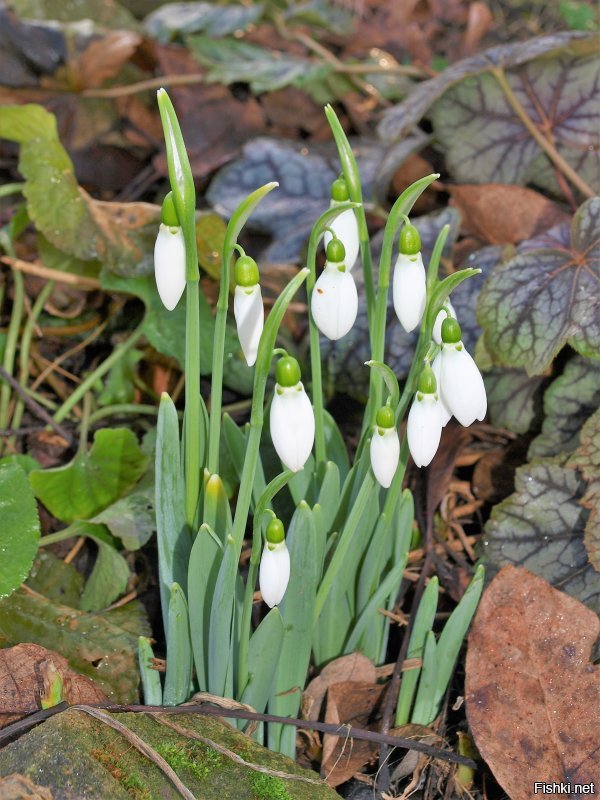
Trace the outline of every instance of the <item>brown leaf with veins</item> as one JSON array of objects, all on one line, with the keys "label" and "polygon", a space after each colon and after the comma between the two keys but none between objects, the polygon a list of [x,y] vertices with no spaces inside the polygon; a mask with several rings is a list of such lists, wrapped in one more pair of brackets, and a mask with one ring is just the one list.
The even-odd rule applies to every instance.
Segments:
[{"label": "brown leaf with veins", "polygon": [[315,721],[319,719],[323,701],[329,688],[335,684],[347,682],[359,682],[375,684],[377,677],[376,669],[372,661],[358,651],[335,659],[327,664],[321,671],[319,675],[311,681],[303,693],[302,700],[303,718]]},{"label": "brown leaf with veins", "polygon": [[[551,587],[547,582],[524,569],[507,566],[501,570],[484,593],[469,638],[466,667],[467,717],[476,745],[500,784],[513,800],[532,800],[535,782],[600,783],[600,747],[598,735],[600,712],[600,667],[590,663],[591,650],[600,633],[600,622],[596,614],[575,599]],[[564,793],[553,797],[566,798]]]}]

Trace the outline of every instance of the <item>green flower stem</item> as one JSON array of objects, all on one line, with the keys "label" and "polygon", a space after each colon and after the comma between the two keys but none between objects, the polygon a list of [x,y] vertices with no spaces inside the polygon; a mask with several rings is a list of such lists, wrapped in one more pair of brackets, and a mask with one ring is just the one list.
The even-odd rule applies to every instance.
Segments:
[{"label": "green flower stem", "polygon": [[307,256],[307,266],[310,271],[307,281],[307,298],[309,322],[309,333],[311,368],[312,384],[312,399],[315,418],[315,449],[316,463],[319,464],[326,460],[324,424],[324,409],[319,332],[312,316],[311,305],[311,299],[316,281],[316,255],[319,242],[329,225],[339,214],[348,209],[357,209],[357,204],[352,202],[342,203],[324,212],[315,223],[310,234]]},{"label": "green flower stem", "polygon": [[[12,376],[15,360],[17,343],[23,315],[24,303],[24,282],[23,275],[17,271],[13,271],[14,295],[10,321],[7,333],[3,364],[4,369]],[[11,387],[4,381],[0,390],[0,430],[8,427],[9,408],[11,393]]]},{"label": "green flower stem", "polygon": [[[200,376],[200,331],[199,286],[198,280],[188,280],[186,284],[186,338],[185,361],[185,423],[183,427],[184,442],[185,520],[192,530],[195,524],[195,517],[200,493],[201,481],[200,447],[201,415]],[[186,240],[186,255],[188,249]]]},{"label": "green flower stem", "polygon": [[215,322],[211,386],[211,396],[207,469],[211,475],[219,472],[219,450],[222,408],[223,367],[227,316],[229,302],[230,274],[231,261],[234,251],[238,248],[237,239],[246,221],[259,202],[271,191],[279,185],[272,181],[253,192],[240,203],[232,215],[227,226],[223,245],[219,293]]},{"label": "green flower stem", "polygon": [[0,189],[0,198],[8,196],[12,194],[22,193],[25,186],[25,182],[17,182],[13,183],[4,184]]},{"label": "green flower stem", "polygon": [[158,412],[158,406],[152,405],[128,403],[122,404],[114,404],[100,408],[90,414],[89,423],[91,426],[103,419],[110,417],[121,415],[140,415],[157,416]]},{"label": "green flower stem", "polygon": [[137,342],[143,336],[144,321],[135,330],[127,340],[119,345],[106,360],[101,363],[97,368],[90,373],[57,410],[53,416],[54,421],[59,423],[66,418],[73,408],[93,386],[97,380],[105,375]]}]

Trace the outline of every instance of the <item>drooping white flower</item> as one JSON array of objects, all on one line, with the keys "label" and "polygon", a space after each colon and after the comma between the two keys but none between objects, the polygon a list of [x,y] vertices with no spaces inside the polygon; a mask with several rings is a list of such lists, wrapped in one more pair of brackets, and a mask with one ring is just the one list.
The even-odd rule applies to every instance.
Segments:
[{"label": "drooping white flower", "polygon": [[407,222],[401,230],[399,245],[400,251],[394,268],[393,279],[393,303],[396,314],[404,329],[409,332],[418,326],[421,321],[426,305],[426,274],[420,250],[420,237],[416,228]]},{"label": "drooping white flower", "polygon": [[347,271],[344,258],[345,249],[340,239],[334,238],[329,244],[327,250],[327,259],[323,272],[316,281],[311,297],[311,312],[315,323],[321,332],[331,340],[338,340],[348,333],[353,326],[356,319],[358,308],[358,297],[356,285],[353,276]]},{"label": "drooping white flower", "polygon": [[176,307],[182,295],[186,285],[186,260],[184,239],[182,229],[178,226],[171,226],[161,223],[154,250],[154,257],[155,279],[159,295],[165,307],[170,311]]},{"label": "drooping white flower", "polygon": [[271,608],[280,603],[284,596],[289,582],[290,574],[290,556],[286,545],[283,524],[276,518],[270,521],[266,531],[266,541],[262,553],[259,574],[259,585],[262,597],[266,604]]},{"label": "drooping white flower", "polygon": [[438,345],[442,343],[441,332],[441,327],[444,320],[448,315],[456,320],[456,313],[449,298],[448,298],[444,304],[444,308],[440,310],[435,320],[432,332],[432,337],[434,341]]},{"label": "drooping white flower", "polygon": [[260,285],[258,268],[255,261],[248,256],[244,255],[235,262],[234,273],[236,285],[234,296],[234,313],[239,341],[248,366],[252,366],[256,361],[259,342],[264,326],[264,310]]},{"label": "drooping white flower", "polygon": [[442,344],[440,376],[440,390],[446,406],[461,424],[466,427],[472,424],[476,419],[483,420],[487,410],[487,399],[483,379],[473,359],[464,346],[461,340],[461,330],[455,319],[447,318],[442,325]]},{"label": "drooping white flower", "polygon": [[419,386],[409,413],[407,423],[407,436],[409,449],[417,467],[427,466],[435,455],[439,446],[442,429],[442,420],[441,411],[435,376],[432,367],[426,366],[420,378]]},{"label": "drooping white flower", "polygon": [[370,457],[372,469],[376,479],[382,487],[388,488],[392,481],[399,463],[400,451],[399,439],[395,423],[393,410],[388,406],[384,406],[377,412],[376,423],[370,445]]},{"label": "drooping white flower", "polygon": [[441,391],[441,377],[442,355],[441,350],[433,361],[431,366],[435,376],[437,385],[439,401],[441,421],[442,426],[445,427],[453,415],[445,403],[443,395]]},{"label": "drooping white flower", "polygon": [[[358,225],[354,209],[347,209],[340,214],[330,223],[329,227],[344,245],[346,252],[346,267],[349,272],[353,269],[359,253],[359,240]],[[339,178],[332,183],[331,192],[332,196],[330,205],[331,209],[349,200],[347,187],[343,178]],[[324,245],[326,250],[330,241],[334,238],[329,230],[324,233]]]},{"label": "drooping white flower", "polygon": [[297,472],[303,468],[312,450],[315,433],[315,424],[313,408],[300,380],[300,368],[295,358],[285,357],[278,362],[276,370],[277,381],[270,412],[270,433],[276,452],[287,469]]}]

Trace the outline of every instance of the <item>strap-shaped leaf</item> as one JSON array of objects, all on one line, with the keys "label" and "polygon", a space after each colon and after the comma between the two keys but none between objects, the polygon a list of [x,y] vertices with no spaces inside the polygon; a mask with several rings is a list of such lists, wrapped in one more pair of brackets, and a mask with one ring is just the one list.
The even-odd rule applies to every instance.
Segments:
[{"label": "strap-shaped leaf", "polygon": [[236,584],[238,556],[233,538],[229,536],[224,547],[223,555],[214,587],[210,612],[207,661],[208,667],[208,685],[210,693],[223,697],[227,696],[226,691],[228,680],[228,673],[231,668],[232,645],[231,641]]},{"label": "strap-shaped leaf", "polygon": [[277,670],[284,637],[284,630],[283,621],[279,610],[276,606],[264,618],[250,639],[248,651],[248,682],[242,694],[241,702],[249,704],[260,713],[264,712],[270,695]]},{"label": "strap-shaped leaf", "polygon": [[[241,477],[247,448],[248,438],[247,434],[234,421],[228,414],[224,414],[222,428],[226,443],[234,468],[239,480]],[[266,484],[262,462],[259,457],[257,464],[252,492],[252,503],[251,507],[253,508],[265,490]]]},{"label": "strap-shaped leaf", "polygon": [[191,646],[187,603],[182,589],[177,583],[173,583],[170,590],[169,611],[169,622],[167,640],[167,664],[163,699],[164,705],[177,705],[186,701],[190,693],[192,674],[192,651]]},{"label": "strap-shaped leaf", "polygon": [[151,663],[154,658],[154,653],[148,638],[141,635],[138,639],[138,662],[142,681],[143,695],[143,700],[146,705],[162,705],[162,690],[160,677],[160,673],[152,667]]},{"label": "strap-shaped leaf", "polygon": [[195,668],[200,691],[208,691],[207,659],[208,649],[208,635],[213,594],[222,558],[223,545],[212,529],[208,525],[202,524],[190,552],[187,584],[189,605],[190,632]]},{"label": "strap-shaped leaf", "polygon": [[423,664],[420,683],[411,720],[412,724],[428,725],[435,719],[437,706],[435,702],[435,695],[438,676],[438,668],[442,664],[436,646],[435,636],[431,630],[426,635],[423,657]]}]

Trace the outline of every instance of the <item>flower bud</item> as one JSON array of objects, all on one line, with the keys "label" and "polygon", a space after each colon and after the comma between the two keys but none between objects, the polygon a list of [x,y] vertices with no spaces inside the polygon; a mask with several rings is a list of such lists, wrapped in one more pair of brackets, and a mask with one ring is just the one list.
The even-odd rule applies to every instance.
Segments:
[{"label": "flower bud", "polygon": [[487,411],[487,399],[483,379],[472,357],[466,350],[461,339],[461,330],[457,321],[448,317],[442,324],[441,331],[443,344],[440,356],[440,391],[447,408],[463,426],[467,427],[477,419],[482,421]]},{"label": "flower bud", "polygon": [[399,461],[400,453],[400,445],[395,423],[394,411],[388,406],[384,406],[377,411],[376,423],[370,446],[370,457],[372,469],[376,479],[383,488],[388,488],[393,480]]},{"label": "flower bud", "polygon": [[323,271],[316,282],[311,297],[311,312],[315,323],[321,332],[331,340],[338,340],[348,333],[353,326],[357,316],[358,308],[358,296],[355,282],[351,274],[346,269],[344,258],[345,249],[340,239],[333,238],[327,246],[327,254],[328,260]]},{"label": "flower bud", "polygon": [[432,337],[434,341],[438,345],[442,343],[441,328],[443,321],[449,316],[456,319],[456,313],[449,298],[445,302],[443,307],[439,312],[434,323],[432,333]]},{"label": "flower bud", "polygon": [[186,256],[184,239],[182,230],[178,223],[171,193],[165,198],[161,215],[162,220],[154,248],[154,257],[155,279],[160,298],[167,310],[171,311],[176,307],[182,295],[186,285]]},{"label": "flower bud", "polygon": [[[343,243],[346,251],[345,263],[348,271],[352,270],[357,259],[359,250],[358,223],[353,209],[347,209],[337,216],[328,226]],[[343,178],[339,178],[332,183],[331,192],[332,197],[330,207],[334,207],[340,203],[348,201],[348,191]],[[325,249],[333,238],[331,231],[325,231],[324,238]]]},{"label": "flower bud", "polygon": [[428,364],[421,374],[416,394],[408,416],[407,427],[407,436],[410,452],[417,467],[428,466],[438,449],[442,430],[442,421],[441,410],[434,371]]},{"label": "flower bud", "polygon": [[315,433],[315,424],[313,408],[300,380],[300,368],[295,358],[285,357],[278,362],[276,370],[276,385],[270,412],[270,432],[275,450],[286,468],[296,472],[303,468],[312,450]]},{"label": "flower bud", "polygon": [[406,332],[410,332],[420,324],[426,305],[426,274],[420,250],[420,236],[417,229],[408,222],[402,229],[400,236],[400,252],[395,263],[393,278],[393,302],[396,315]]},{"label": "flower bud", "polygon": [[234,295],[234,313],[239,341],[248,366],[252,366],[256,361],[259,343],[264,325],[264,311],[260,286],[258,282],[259,278],[259,272],[255,261],[247,256],[242,256],[236,262],[234,269],[234,276],[236,284]]},{"label": "flower bud", "polygon": [[259,587],[264,601],[271,608],[280,603],[284,596],[289,582],[290,574],[290,557],[285,541],[285,533],[283,525],[279,519],[275,518],[269,522],[266,532],[266,540],[261,559],[259,575]]}]

